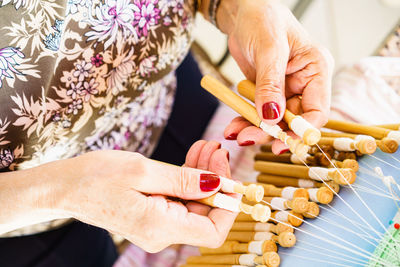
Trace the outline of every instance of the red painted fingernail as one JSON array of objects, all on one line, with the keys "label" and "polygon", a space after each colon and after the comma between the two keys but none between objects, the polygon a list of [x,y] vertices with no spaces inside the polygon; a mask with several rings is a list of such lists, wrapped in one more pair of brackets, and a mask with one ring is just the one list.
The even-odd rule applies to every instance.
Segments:
[{"label": "red painted fingernail", "polygon": [[266,119],[271,120],[276,119],[279,117],[280,113],[279,107],[277,103],[272,101],[264,104],[262,107],[263,118]]},{"label": "red painted fingernail", "polygon": [[280,155],[289,151],[289,149],[285,149],[283,150],[278,154]]},{"label": "red painted fingernail", "polygon": [[238,135],[237,133],[233,133],[226,137],[227,140],[236,140],[236,139]]},{"label": "red painted fingernail", "polygon": [[217,149],[220,149],[221,148],[221,144],[218,144]]},{"label": "red painted fingernail", "polygon": [[244,142],[238,145],[242,146],[248,146],[253,145],[256,143],[253,141],[249,140]]},{"label": "red painted fingernail", "polygon": [[210,173],[202,173],[204,174],[200,174],[200,187],[201,191],[205,191],[206,192],[215,190],[218,187],[220,183],[220,179],[218,175]]},{"label": "red painted fingernail", "polygon": [[230,154],[231,153],[227,152],[227,159],[229,162],[230,158]]}]

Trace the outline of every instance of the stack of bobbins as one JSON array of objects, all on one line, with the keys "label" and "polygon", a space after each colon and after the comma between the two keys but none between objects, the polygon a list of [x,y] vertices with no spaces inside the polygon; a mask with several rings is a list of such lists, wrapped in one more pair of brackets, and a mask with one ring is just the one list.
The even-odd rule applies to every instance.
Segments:
[{"label": "stack of bobbins", "polygon": [[[338,132],[320,132],[301,117],[285,109],[284,120],[292,131],[296,133],[301,139],[294,139],[288,135],[277,125],[272,126],[264,124],[259,117],[254,107],[213,78],[206,75],[201,83],[204,88],[256,126],[260,128],[270,135],[282,141],[288,145],[290,151],[278,156],[271,154],[271,145],[262,145],[260,153],[255,156],[255,169],[260,172],[257,178],[258,184],[232,185],[226,186],[222,191],[233,191],[244,194],[246,198],[241,202],[235,204],[237,210],[243,211],[238,215],[225,243],[221,247],[214,249],[200,248],[201,256],[191,257],[183,267],[226,266],[278,266],[281,261],[277,252],[279,246],[288,247],[294,246],[297,241],[293,230],[302,224],[304,218],[316,218],[319,214],[319,204],[328,204],[333,200],[334,194],[339,193],[340,187],[354,183],[358,169],[357,156],[374,153],[377,148],[386,153],[395,153],[400,142],[400,124],[389,125],[369,126],[346,122],[330,120],[325,127]],[[238,86],[238,93],[254,103],[255,93],[255,85],[249,81],[242,81]],[[257,185],[263,188],[264,194],[251,192]],[[253,204],[262,201],[265,205]],[[271,212],[265,216],[266,209]],[[264,216],[260,215],[262,209]]]}]

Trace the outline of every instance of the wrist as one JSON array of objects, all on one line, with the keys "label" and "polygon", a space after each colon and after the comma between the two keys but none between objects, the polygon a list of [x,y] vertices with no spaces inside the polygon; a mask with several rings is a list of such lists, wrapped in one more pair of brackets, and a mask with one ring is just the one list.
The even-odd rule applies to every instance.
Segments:
[{"label": "wrist", "polygon": [[[212,22],[214,19],[218,27],[221,31],[228,35],[233,27],[235,21],[236,15],[240,1],[244,0],[202,0],[199,10],[203,15],[205,19]],[[215,12],[210,12],[210,8],[212,9],[216,7]],[[210,17],[210,13],[213,13],[215,17],[213,18]],[[215,6],[216,1],[220,2]]]},{"label": "wrist", "polygon": [[65,194],[65,190],[60,182],[59,176],[64,172],[53,163],[49,163],[35,168],[24,170],[4,173],[0,175],[0,204],[1,208],[0,219],[0,234],[20,228],[31,225],[56,219],[66,218],[70,217],[61,207],[60,203],[64,198]]}]

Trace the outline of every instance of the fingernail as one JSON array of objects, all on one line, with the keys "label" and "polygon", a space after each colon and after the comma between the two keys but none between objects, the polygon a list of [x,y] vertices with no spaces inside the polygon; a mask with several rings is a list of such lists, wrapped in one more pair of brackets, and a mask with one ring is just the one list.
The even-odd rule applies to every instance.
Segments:
[{"label": "fingernail", "polygon": [[264,104],[262,107],[263,118],[266,119],[271,120],[276,119],[279,117],[280,113],[278,104],[275,102],[271,101]]},{"label": "fingernail", "polygon": [[256,143],[253,141],[249,140],[244,142],[238,145],[242,146],[248,146],[253,145]]},{"label": "fingernail", "polygon": [[236,139],[238,135],[237,133],[233,133],[226,137],[227,140],[236,140]]},{"label": "fingernail", "polygon": [[285,149],[283,150],[278,154],[280,155],[289,151],[289,149]]},{"label": "fingernail", "polygon": [[230,158],[230,154],[231,153],[227,152],[227,159],[229,163]]},{"label": "fingernail", "polygon": [[215,190],[219,185],[220,183],[220,179],[218,175],[210,173],[202,173],[204,174],[200,174],[200,190],[206,192]]},{"label": "fingernail", "polygon": [[220,143],[217,147],[217,149],[220,149],[221,148],[221,144]]}]

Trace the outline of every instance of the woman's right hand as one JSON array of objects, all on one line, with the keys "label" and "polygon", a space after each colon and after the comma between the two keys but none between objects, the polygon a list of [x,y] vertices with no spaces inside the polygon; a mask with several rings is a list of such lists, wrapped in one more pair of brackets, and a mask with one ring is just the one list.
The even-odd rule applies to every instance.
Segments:
[{"label": "woman's right hand", "polygon": [[[100,227],[124,237],[149,252],[156,252],[172,244],[187,244],[199,246],[216,247],[222,244],[237,214],[228,211],[216,208],[207,211],[192,202],[184,203],[170,199],[164,196],[169,196],[187,200],[194,200],[210,196],[220,189],[220,184],[218,176],[207,171],[185,167],[178,167],[147,159],[139,154],[121,151],[96,151],[68,160],[69,169],[58,173],[59,184],[63,186],[56,192],[61,200],[53,201],[53,209],[66,211],[70,216],[87,223]],[[213,143],[203,141],[195,146],[188,154],[188,159],[194,167],[204,165],[203,169],[214,170],[222,175],[229,176],[229,167],[226,150],[220,149]],[[225,173],[221,173],[221,168],[225,168]]]}]

